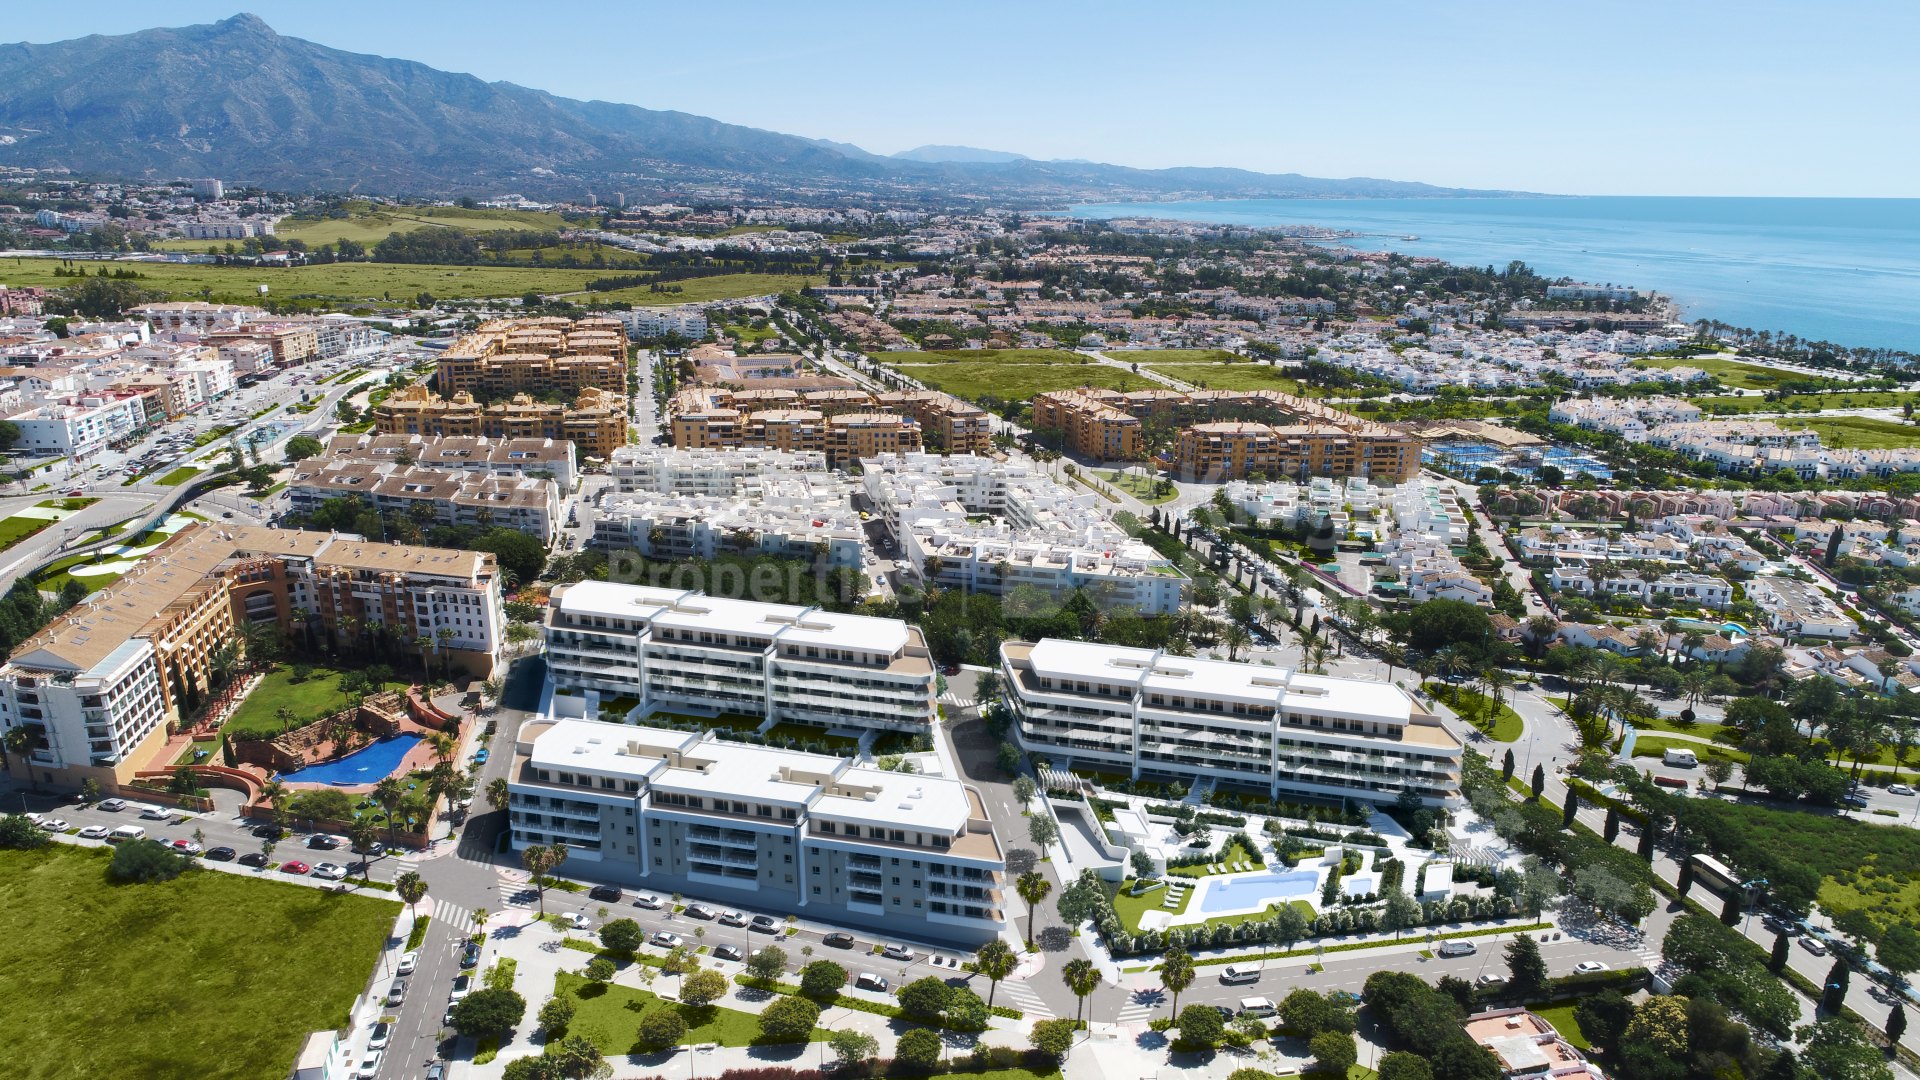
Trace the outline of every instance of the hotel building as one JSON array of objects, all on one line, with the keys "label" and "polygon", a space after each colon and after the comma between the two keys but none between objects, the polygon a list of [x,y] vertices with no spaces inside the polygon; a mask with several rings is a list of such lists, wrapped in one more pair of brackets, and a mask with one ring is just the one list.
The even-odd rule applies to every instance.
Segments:
[{"label": "hotel building", "polygon": [[883,770],[844,758],[721,741],[711,732],[693,733],[564,717],[530,720],[519,731],[508,781],[512,846],[565,844],[571,865],[592,864],[600,875],[663,893],[686,892],[763,911],[787,913],[842,924],[885,925],[889,936],[972,944],[994,938],[1004,927],[1004,858],[978,792],[956,780]]},{"label": "hotel building", "polygon": [[688,709],[836,727],[921,732],[935,719],[936,672],[920,630],[901,621],[829,612],[821,609],[720,598],[689,591],[584,580],[553,590],[546,625],[549,671],[557,693],[638,699],[636,715]]},{"label": "hotel building", "polygon": [[243,623],[273,623],[292,637],[363,637],[398,651],[443,650],[451,663],[483,678],[492,671],[504,639],[499,573],[490,553],[372,543],[339,534],[261,528],[191,525],[160,546],[125,576],[70,609],[15,649],[0,671],[0,727],[25,727],[35,742],[28,762],[48,783],[77,784],[90,776],[104,784],[126,782],[165,738],[165,721],[182,718],[207,697],[213,657]]},{"label": "hotel building", "polygon": [[1301,674],[1293,669],[1181,657],[1149,650],[1048,639],[1036,643],[1008,642],[1000,646],[1001,673],[1020,742],[1032,753],[1152,779],[1217,780],[1265,790],[1269,795],[1362,800],[1388,804],[1410,789],[1430,805],[1457,799],[1463,747],[1439,721],[1391,684]]}]

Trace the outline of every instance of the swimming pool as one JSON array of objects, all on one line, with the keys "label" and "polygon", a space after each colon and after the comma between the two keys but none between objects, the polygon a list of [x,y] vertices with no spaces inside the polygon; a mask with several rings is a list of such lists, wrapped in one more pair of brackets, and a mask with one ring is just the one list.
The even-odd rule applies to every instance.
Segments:
[{"label": "swimming pool", "polygon": [[337,785],[374,784],[390,775],[414,746],[421,740],[420,735],[408,733],[374,743],[337,760],[309,766],[284,776],[287,780],[298,783],[317,783]]},{"label": "swimming pool", "polygon": [[1309,898],[1318,890],[1318,871],[1274,872],[1210,880],[1197,899],[1201,913],[1211,914],[1232,910],[1258,909],[1270,902]]}]

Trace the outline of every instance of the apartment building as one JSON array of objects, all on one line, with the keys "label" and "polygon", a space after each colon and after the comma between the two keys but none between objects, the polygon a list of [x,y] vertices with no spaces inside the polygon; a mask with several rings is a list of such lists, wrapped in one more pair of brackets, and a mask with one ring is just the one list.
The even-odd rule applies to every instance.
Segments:
[{"label": "apartment building", "polygon": [[330,438],[324,456],[328,461],[383,462],[418,465],[442,470],[510,479],[551,479],[563,493],[572,490],[578,476],[572,444],[549,438],[490,438],[483,436],[456,436],[390,435],[371,432],[359,434],[340,434]]},{"label": "apartment building", "polygon": [[824,561],[825,565],[859,568],[866,550],[864,522],[852,506],[853,481],[841,473],[828,471],[822,453],[792,454],[776,451],[680,451],[633,447],[617,452],[613,465],[617,490],[605,494],[595,515],[592,546],[609,551],[631,550],[656,559],[706,558],[747,552]]},{"label": "apartment building", "polygon": [[728,453],[636,446],[618,449],[612,457],[608,468],[618,494],[645,493],[726,496],[734,494],[745,481],[758,476],[825,473],[828,467],[824,452],[814,451],[796,453],[759,447],[743,447]]},{"label": "apartment building", "polygon": [[1065,452],[1098,461],[1134,461],[1145,457],[1140,420],[1127,412],[1081,391],[1059,391],[1040,394],[1033,399],[1033,431],[1060,431]]},{"label": "apartment building", "polygon": [[292,513],[310,514],[332,499],[351,498],[381,513],[397,513],[410,521],[485,528],[502,527],[534,536],[546,545],[555,542],[562,519],[558,485],[551,479],[480,474],[386,461],[345,461],[323,457],[298,462],[286,489]]},{"label": "apartment building", "polygon": [[1858,624],[1813,583],[1775,575],[1762,575],[1746,584],[1747,598],[1755,604],[1766,617],[1771,631],[1784,637],[1817,637],[1844,641],[1858,631]]},{"label": "apartment building", "polygon": [[0,669],[0,727],[26,727],[35,744],[28,760],[48,784],[75,785],[90,777],[103,783],[128,781],[164,742],[166,722],[182,718],[206,699],[213,658],[242,623],[272,622],[293,637],[346,639],[347,634],[376,638],[397,653],[432,651],[477,676],[490,674],[504,640],[500,582],[492,554],[373,543],[339,534],[195,524],[173,536],[124,576],[66,612],[18,647]]},{"label": "apartment building", "polygon": [[437,358],[437,388],[445,396],[463,392],[489,397],[520,392],[576,395],[587,387],[624,391],[627,380],[627,336],[621,320],[595,315],[578,321],[554,317],[489,320],[457,340]]},{"label": "apartment building", "polygon": [[61,398],[5,416],[21,431],[18,446],[34,456],[57,455],[84,459],[114,444],[141,434],[165,416],[150,415],[143,392],[113,392]]},{"label": "apartment building", "polygon": [[565,844],[571,865],[592,865],[596,877],[629,882],[650,891],[690,894],[769,913],[798,915],[844,925],[885,923],[891,936],[975,945],[997,936],[1006,924],[1004,855],[978,791],[954,779],[888,771],[842,758],[722,741],[709,732],[694,733],[610,723],[566,715],[529,721],[519,731],[508,781],[512,846]]},{"label": "apartment building", "polygon": [[682,306],[661,308],[649,307],[638,307],[629,311],[613,313],[621,322],[630,339],[654,339],[674,335],[690,340],[697,340],[706,336],[709,325],[705,310],[699,307]]},{"label": "apartment building", "polygon": [[585,456],[605,458],[627,442],[627,401],[624,395],[597,388],[582,389],[572,406],[542,404],[522,393],[507,402],[484,405],[465,392],[444,399],[422,386],[408,386],[397,390],[374,410],[375,427],[381,434],[480,437],[500,439],[545,439],[570,442]]},{"label": "apartment building", "polygon": [[1174,471],[1187,480],[1223,481],[1256,477],[1364,477],[1396,482],[1412,479],[1419,469],[1420,443],[1416,438],[1371,423],[1349,428],[1318,424],[1279,426],[1246,422],[1216,422],[1193,425],[1180,431],[1172,461]]},{"label": "apartment building", "polygon": [[549,671],[558,692],[637,699],[638,717],[662,710],[730,713],[844,728],[923,732],[935,717],[936,672],[920,630],[901,621],[829,612],[819,609],[714,597],[689,591],[584,580],[554,589],[546,623]]},{"label": "apartment building", "polygon": [[923,440],[928,449],[954,454],[988,455],[991,451],[991,433],[990,416],[985,410],[945,393],[934,391],[904,391],[878,395],[877,401],[882,412],[910,416],[921,426]]},{"label": "apartment building", "polygon": [[207,333],[204,338],[207,343],[217,347],[228,344],[250,343],[266,346],[272,357],[272,366],[282,368],[305,364],[321,356],[319,331],[315,326],[303,323],[270,325],[262,324],[250,324],[241,329],[221,330]]},{"label": "apartment building", "polygon": [[193,331],[201,333],[238,329],[249,322],[265,317],[265,310],[253,306],[208,303],[200,301],[152,303],[129,309],[127,316],[147,320],[157,332]]},{"label": "apartment building", "polygon": [[1278,795],[1391,802],[1408,790],[1434,806],[1457,800],[1463,747],[1434,716],[1425,713],[1399,688],[1376,682],[1307,675],[1292,669],[1180,657],[1150,650],[1050,639],[1036,643],[1008,642],[1000,647],[1000,668],[1019,741],[1032,752],[1085,765],[1187,783],[1204,778],[1243,785]]},{"label": "apartment building", "polygon": [[949,457],[920,453],[862,459],[862,482],[868,499],[900,550],[900,564],[942,587],[1002,595],[1027,586],[1057,597],[1082,588],[1104,605],[1132,608],[1144,614],[1168,614],[1181,608],[1190,580],[1155,550],[1116,525],[1094,493],[1065,488],[1022,464],[972,456]]},{"label": "apartment building", "polygon": [[762,446],[789,452],[826,452],[837,466],[875,453],[910,452],[925,447],[952,453],[985,454],[991,451],[988,414],[949,395],[931,392],[891,393],[875,397],[853,387],[801,391],[786,387],[743,389],[703,386],[680,391],[670,404],[670,427],[677,449],[719,449]]}]

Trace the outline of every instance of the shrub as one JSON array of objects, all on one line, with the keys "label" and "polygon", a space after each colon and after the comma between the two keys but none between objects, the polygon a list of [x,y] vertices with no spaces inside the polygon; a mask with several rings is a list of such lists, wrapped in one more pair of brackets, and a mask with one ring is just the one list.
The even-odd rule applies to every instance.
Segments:
[{"label": "shrub", "polygon": [[760,1015],[760,1028],[763,1039],[772,1042],[803,1042],[807,1040],[820,1016],[819,1006],[804,997],[783,996],[765,1009]]},{"label": "shrub", "polygon": [[903,1033],[896,1042],[894,1059],[897,1064],[916,1071],[930,1071],[939,1064],[943,1044],[937,1033],[930,1029],[918,1028]]},{"label": "shrub", "polygon": [[552,1041],[564,1035],[575,1014],[575,1006],[571,995],[557,994],[544,1004],[538,1014],[538,1027],[548,1041]]},{"label": "shrub", "polygon": [[141,839],[122,843],[115,848],[109,868],[109,875],[113,880],[125,883],[152,883],[173,880],[188,868],[189,861],[153,840]]},{"label": "shrub", "polygon": [[637,1032],[637,1041],[643,1048],[654,1051],[661,1051],[678,1045],[686,1036],[688,1028],[686,1022],[677,1009],[670,1006],[650,1010],[641,1017]]},{"label": "shrub", "polygon": [[49,842],[46,832],[23,814],[10,814],[0,817],[0,848],[23,850],[32,850],[43,846]]}]

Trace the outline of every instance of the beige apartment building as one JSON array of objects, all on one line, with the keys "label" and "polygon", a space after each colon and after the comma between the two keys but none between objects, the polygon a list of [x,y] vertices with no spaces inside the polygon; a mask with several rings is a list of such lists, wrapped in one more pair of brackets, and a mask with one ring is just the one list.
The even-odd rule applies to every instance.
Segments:
[{"label": "beige apartment building", "polygon": [[605,458],[627,441],[627,397],[598,387],[581,390],[572,406],[543,404],[522,393],[507,402],[484,406],[470,394],[458,393],[449,399],[440,397],[422,386],[408,386],[397,390],[373,411],[376,427],[382,434],[561,440],[573,442],[584,455]]},{"label": "beige apartment building", "polygon": [[1098,461],[1135,461],[1145,457],[1140,420],[1126,411],[1101,400],[1084,390],[1041,393],[1033,401],[1033,430],[1060,430],[1063,438],[1063,448],[1067,453]]},{"label": "beige apartment building", "polygon": [[1217,422],[1193,425],[1180,431],[1172,460],[1173,469],[1182,479],[1221,482],[1251,478],[1298,479],[1315,476],[1342,477],[1357,476],[1400,484],[1419,472],[1420,440],[1375,424],[1360,424],[1351,429],[1322,424],[1279,426],[1246,422]]},{"label": "beige apartment building", "polygon": [[677,449],[728,449],[755,447],[828,453],[836,465],[880,453],[928,448],[952,453],[985,454],[991,452],[988,414],[949,395],[932,392],[892,393],[876,397],[857,389],[796,390],[788,388],[754,388],[696,387],[681,391],[670,403],[670,430]]}]

